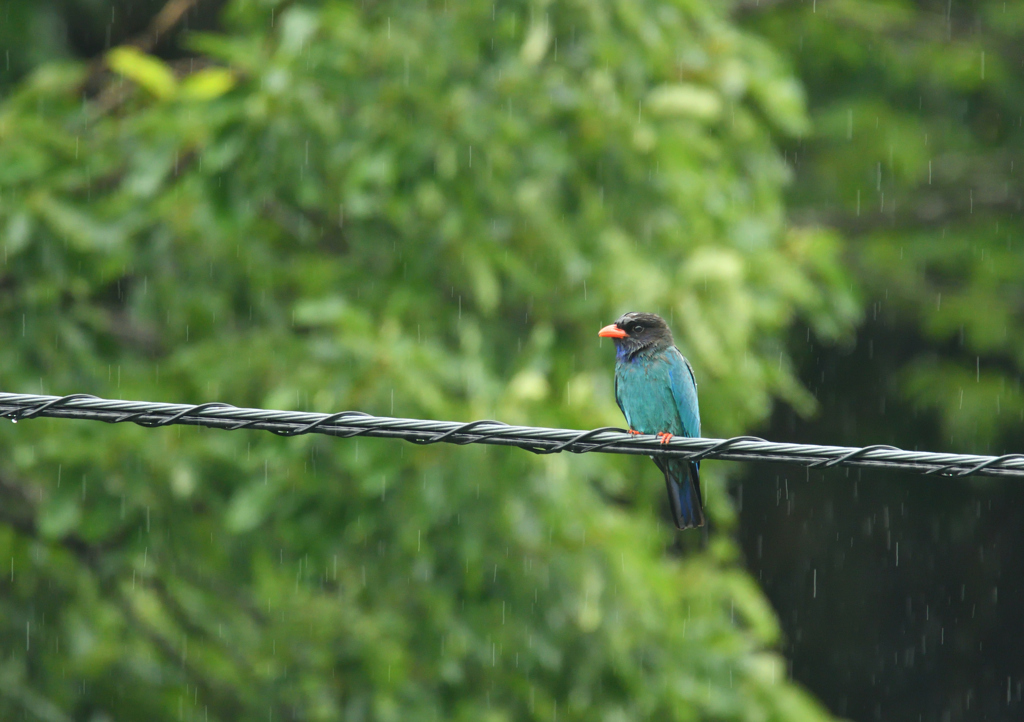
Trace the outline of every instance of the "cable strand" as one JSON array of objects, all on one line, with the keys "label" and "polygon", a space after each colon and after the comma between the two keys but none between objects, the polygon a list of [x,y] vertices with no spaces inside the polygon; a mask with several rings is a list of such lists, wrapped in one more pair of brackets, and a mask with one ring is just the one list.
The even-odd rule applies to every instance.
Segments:
[{"label": "cable strand", "polygon": [[697,462],[706,459],[794,464],[810,468],[851,467],[910,471],[927,476],[964,477],[974,475],[1024,478],[1024,454],[1016,453],[994,456],[909,451],[881,444],[859,448],[772,442],[748,435],[724,439],[670,437],[665,444],[657,435],[632,434],[616,426],[582,430],[517,426],[494,420],[478,420],[465,423],[375,416],[358,411],[344,411],[328,414],[305,412],[241,408],[217,401],[191,405],[105,399],[84,393],[59,396],[0,393],[0,417],[16,422],[41,417],[94,420],[112,423],[130,422],[149,429],[182,424],[233,431],[247,429],[268,431],[286,437],[317,433],[340,438],[369,437],[400,439],[422,445],[445,443],[460,445],[479,443],[517,447],[539,454],[600,452],[619,454],[673,457]]}]

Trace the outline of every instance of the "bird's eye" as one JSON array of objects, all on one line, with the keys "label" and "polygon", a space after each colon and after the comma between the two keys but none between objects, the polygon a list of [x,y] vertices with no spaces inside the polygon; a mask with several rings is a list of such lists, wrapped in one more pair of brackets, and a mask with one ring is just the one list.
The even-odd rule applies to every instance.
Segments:
[{"label": "bird's eye", "polygon": [[645,328],[641,325],[637,324],[638,325],[634,325],[633,330],[632,328],[633,333],[642,333],[644,329]]}]

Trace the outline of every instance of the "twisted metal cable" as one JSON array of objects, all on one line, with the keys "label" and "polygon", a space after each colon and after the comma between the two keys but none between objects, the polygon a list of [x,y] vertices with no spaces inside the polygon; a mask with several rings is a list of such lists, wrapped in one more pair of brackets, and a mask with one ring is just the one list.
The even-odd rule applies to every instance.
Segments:
[{"label": "twisted metal cable", "polygon": [[519,447],[538,454],[595,452],[655,456],[671,456],[691,460],[714,459],[787,463],[811,468],[840,466],[896,469],[931,475],[957,477],[977,475],[1024,478],[1024,454],[989,456],[908,451],[882,444],[859,448],[771,442],[749,436],[720,439],[673,437],[666,444],[656,435],[634,435],[614,426],[583,430],[514,426],[491,420],[479,420],[466,423],[372,416],[358,411],[344,411],[332,414],[241,408],[218,402],[189,405],[102,399],[86,394],[72,394],[64,397],[0,393],[0,417],[16,422],[39,417],[97,420],[112,423],[130,422],[146,427],[193,425],[229,430],[258,429],[284,436],[318,433],[345,438],[364,436],[402,439],[418,444],[449,443],[462,445],[476,443]]}]

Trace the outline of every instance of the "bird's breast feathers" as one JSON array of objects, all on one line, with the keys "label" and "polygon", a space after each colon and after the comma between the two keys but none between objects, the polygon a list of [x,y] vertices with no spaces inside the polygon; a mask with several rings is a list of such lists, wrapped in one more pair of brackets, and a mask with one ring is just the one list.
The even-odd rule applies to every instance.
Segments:
[{"label": "bird's breast feathers", "polygon": [[692,375],[679,351],[673,347],[653,357],[636,356],[629,360],[624,360],[616,364],[615,376],[617,401],[632,428],[642,433],[668,432],[677,435],[693,436],[699,434],[699,420],[696,432],[685,421],[692,417],[696,418],[696,391],[692,392],[693,410],[679,408],[681,404],[689,406],[688,391],[693,385]]}]

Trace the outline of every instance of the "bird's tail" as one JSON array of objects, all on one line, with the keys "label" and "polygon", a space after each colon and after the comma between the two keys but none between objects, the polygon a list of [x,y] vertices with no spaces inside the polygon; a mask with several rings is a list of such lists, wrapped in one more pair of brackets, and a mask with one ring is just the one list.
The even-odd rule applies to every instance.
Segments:
[{"label": "bird's tail", "polygon": [[671,459],[666,459],[657,463],[664,473],[671,511],[677,528],[684,529],[703,526],[705,521],[703,510],[699,478],[699,462]]}]

